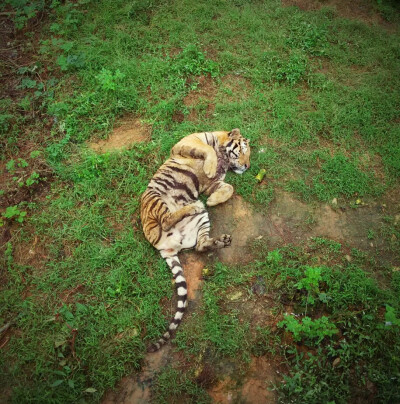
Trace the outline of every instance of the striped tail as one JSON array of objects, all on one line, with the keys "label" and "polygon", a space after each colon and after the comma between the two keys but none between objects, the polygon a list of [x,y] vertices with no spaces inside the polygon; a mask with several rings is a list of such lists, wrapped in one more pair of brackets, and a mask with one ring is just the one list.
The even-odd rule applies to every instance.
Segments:
[{"label": "striped tail", "polygon": [[178,297],[177,310],[169,325],[169,328],[157,342],[152,344],[148,348],[147,352],[155,352],[161,348],[171,337],[181,321],[187,304],[187,286],[186,282],[180,262],[177,255],[165,258],[167,263],[171,270],[174,278]]}]

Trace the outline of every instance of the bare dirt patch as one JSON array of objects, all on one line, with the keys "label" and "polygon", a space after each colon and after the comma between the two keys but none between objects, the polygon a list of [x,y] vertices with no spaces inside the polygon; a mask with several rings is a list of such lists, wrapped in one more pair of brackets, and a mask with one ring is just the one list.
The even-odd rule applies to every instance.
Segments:
[{"label": "bare dirt patch", "polygon": [[106,140],[100,140],[89,144],[89,147],[97,152],[103,153],[109,151],[127,148],[135,143],[149,141],[151,132],[151,127],[140,120],[136,118],[126,118],[119,122],[116,127]]},{"label": "bare dirt patch", "polygon": [[155,353],[148,354],[145,358],[145,364],[140,375],[135,374],[122,379],[116,389],[116,390],[107,392],[102,400],[102,404],[142,404],[151,402],[151,389],[156,373],[170,363],[172,354],[170,345],[166,345],[163,349]]},{"label": "bare dirt patch", "polygon": [[268,390],[277,380],[277,374],[273,363],[267,357],[263,356],[261,357],[252,357],[249,368],[240,384],[235,382],[230,376],[223,379],[208,391],[213,403],[224,404],[232,403],[255,404],[276,403],[276,392]]},{"label": "bare dirt patch", "polygon": [[398,203],[394,204],[390,195],[382,197],[380,201],[369,201],[354,207],[324,204],[308,205],[295,198],[292,194],[281,191],[276,191],[276,195],[268,210],[263,212],[254,208],[240,197],[236,195],[224,204],[212,209],[210,213],[212,226],[210,235],[217,236],[224,233],[232,234],[233,238],[231,247],[217,251],[213,254],[222,262],[229,264],[250,262],[253,258],[250,246],[255,239],[263,239],[272,249],[290,243],[299,244],[313,237],[322,237],[334,240],[352,248],[357,248],[374,255],[378,262],[385,263],[395,260],[394,265],[398,265],[395,255],[387,251],[386,241],[378,236],[374,241],[367,236],[372,233],[379,234],[384,222],[384,217],[388,214],[394,215],[399,212]]},{"label": "bare dirt patch", "polygon": [[282,0],[282,4],[285,6],[296,6],[302,10],[307,11],[312,11],[321,9],[323,7],[330,7],[334,9],[339,16],[351,19],[357,19],[369,24],[380,24],[387,27],[392,24],[386,22],[374,7],[373,2],[369,0],[355,0],[351,1],[337,0]]}]

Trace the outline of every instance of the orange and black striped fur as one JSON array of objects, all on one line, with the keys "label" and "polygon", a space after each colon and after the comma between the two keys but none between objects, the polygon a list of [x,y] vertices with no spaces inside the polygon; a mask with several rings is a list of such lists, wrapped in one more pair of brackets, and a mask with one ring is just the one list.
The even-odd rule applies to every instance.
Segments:
[{"label": "orange and black striped fur", "polygon": [[168,329],[160,339],[149,347],[149,352],[154,352],[166,343],[181,321],[187,302],[187,285],[177,253],[183,249],[194,248],[198,251],[206,251],[226,247],[231,244],[231,236],[224,234],[216,238],[209,238],[210,223],[208,214],[202,202],[197,199],[202,192],[208,196],[207,205],[213,206],[227,201],[233,195],[233,186],[224,182],[226,172],[230,169],[239,174],[243,173],[250,165],[250,152],[249,141],[242,136],[237,128],[229,132],[224,131],[216,132],[194,133],[184,138],[173,147],[170,158],[160,167],[151,180],[141,199],[141,219],[145,236],[152,245],[158,249],[170,268],[174,277],[178,296],[177,310],[170,324]]}]

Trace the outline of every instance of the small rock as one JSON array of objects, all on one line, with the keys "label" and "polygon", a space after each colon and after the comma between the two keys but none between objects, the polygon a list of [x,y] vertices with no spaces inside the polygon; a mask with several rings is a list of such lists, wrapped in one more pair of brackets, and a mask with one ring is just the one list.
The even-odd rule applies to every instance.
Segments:
[{"label": "small rock", "polygon": [[228,296],[229,300],[234,301],[234,300],[238,300],[242,297],[243,293],[241,291],[237,291]]},{"label": "small rock", "polygon": [[353,261],[352,260],[351,256],[349,255],[345,255],[345,259],[349,262]]},{"label": "small rock", "polygon": [[257,276],[257,278],[251,289],[253,293],[254,293],[259,296],[265,295],[266,293],[265,281],[263,277],[259,276]]},{"label": "small rock", "polygon": [[252,288],[253,293],[254,293],[259,296],[265,295],[266,291],[266,290],[265,286],[257,283],[258,284],[253,285]]},{"label": "small rock", "polygon": [[202,272],[203,276],[207,276],[211,273],[210,272],[209,268],[203,268]]},{"label": "small rock", "polygon": [[264,237],[261,235],[257,237],[256,236],[255,240],[260,240]]},{"label": "small rock", "polygon": [[399,224],[400,222],[400,214],[396,214],[398,215],[395,215],[394,224],[395,225]]},{"label": "small rock", "polygon": [[331,202],[332,205],[337,205],[337,198],[333,198],[333,200]]},{"label": "small rock", "polygon": [[370,243],[370,246],[373,247],[374,247],[374,245],[371,241]]},{"label": "small rock", "polygon": [[341,359],[342,358],[338,357],[333,361],[332,366],[334,367],[338,366],[341,361]]}]

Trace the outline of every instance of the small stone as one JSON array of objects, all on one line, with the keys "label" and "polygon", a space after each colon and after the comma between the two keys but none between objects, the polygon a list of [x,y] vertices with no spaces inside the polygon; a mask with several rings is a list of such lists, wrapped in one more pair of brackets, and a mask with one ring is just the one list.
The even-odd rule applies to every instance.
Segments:
[{"label": "small stone", "polygon": [[332,366],[334,367],[338,366],[341,361],[340,357],[338,357],[333,361]]},{"label": "small stone", "polygon": [[256,236],[255,240],[260,240],[264,237],[261,235],[257,237]]},{"label": "small stone", "polygon": [[395,225],[399,224],[400,222],[400,214],[396,214],[398,215],[395,215],[394,224]]},{"label": "small stone", "polygon": [[253,294],[254,293],[259,296],[265,295],[266,291],[266,290],[265,286],[258,283],[254,284],[252,287]]},{"label": "small stone", "polygon": [[349,262],[353,261],[352,260],[351,256],[349,255],[345,255],[345,259]]},{"label": "small stone", "polygon": [[337,205],[337,198],[333,198],[333,200],[331,202],[332,205]]},{"label": "small stone", "polygon": [[374,247],[374,245],[371,241],[370,243],[370,246],[373,247]]},{"label": "small stone", "polygon": [[238,300],[242,297],[243,293],[241,291],[237,291],[228,296],[229,300],[234,301],[234,300]]}]

